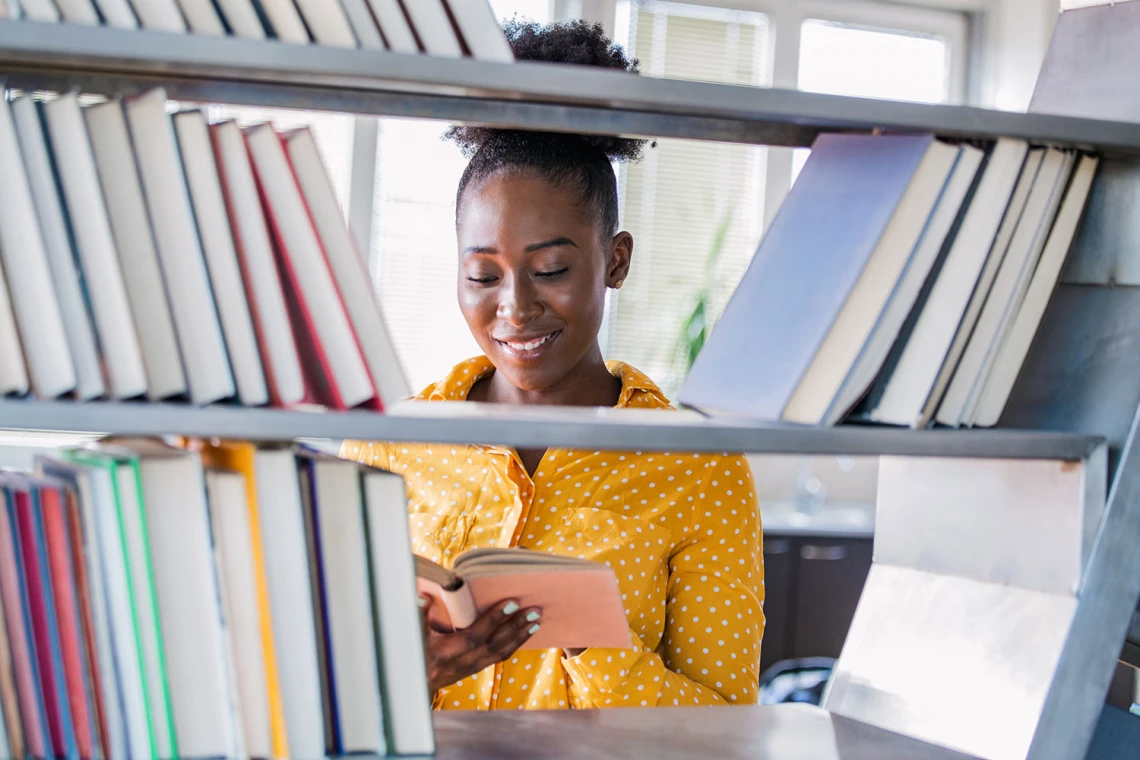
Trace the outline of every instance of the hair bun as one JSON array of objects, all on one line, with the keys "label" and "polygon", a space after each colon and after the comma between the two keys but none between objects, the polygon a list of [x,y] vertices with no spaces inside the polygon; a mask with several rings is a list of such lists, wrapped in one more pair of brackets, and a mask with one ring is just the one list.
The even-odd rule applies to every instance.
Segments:
[{"label": "hair bun", "polygon": [[[601,24],[581,20],[549,24],[521,21],[516,18],[504,23],[504,30],[517,60],[592,66],[638,74],[638,61],[627,56],[625,50],[607,37]],[[567,140],[578,141],[580,145],[602,151],[610,162],[632,162],[640,159],[647,140],[603,135],[565,135],[473,126],[449,128],[443,137],[456,143],[465,156],[472,157],[490,143],[507,149],[513,143],[537,140],[545,134],[556,138],[551,141],[565,145]]]}]

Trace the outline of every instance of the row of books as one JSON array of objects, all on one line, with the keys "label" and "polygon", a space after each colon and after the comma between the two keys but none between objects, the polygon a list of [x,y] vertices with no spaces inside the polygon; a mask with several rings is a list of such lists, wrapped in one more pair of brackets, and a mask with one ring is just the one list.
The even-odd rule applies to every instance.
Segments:
[{"label": "row of books", "polygon": [[274,39],[295,44],[315,43],[328,46],[452,57],[470,56],[485,60],[509,62],[515,58],[487,0],[0,0],[0,18],[134,29],[141,28],[171,33],[191,33],[215,36],[229,35],[252,40]]},{"label": "row of books", "polygon": [[284,758],[307,760],[354,753],[431,755],[433,737],[401,477],[299,447],[259,448],[242,442],[209,446],[136,439],[39,457],[35,474],[0,473],[0,732],[0,757],[65,759]]},{"label": "row of books", "polygon": [[409,395],[364,263],[350,235],[312,134],[306,129],[278,133],[269,123],[243,129],[231,121],[210,125],[200,110],[170,113],[164,91],[155,90],[138,96],[83,106],[75,92],[38,100],[26,95],[0,101],[0,181],[6,197],[0,207],[0,395],[33,393],[38,398],[188,400],[199,405],[231,400],[247,406],[315,404],[334,409],[358,407],[382,409],[383,403]]},{"label": "row of books", "polygon": [[915,427],[996,425],[1007,403],[1077,231],[1099,162],[1095,156],[1005,138],[985,147],[946,143],[928,135],[824,135],[818,141],[678,397],[683,403],[706,411],[813,425],[831,425],[845,420]]}]

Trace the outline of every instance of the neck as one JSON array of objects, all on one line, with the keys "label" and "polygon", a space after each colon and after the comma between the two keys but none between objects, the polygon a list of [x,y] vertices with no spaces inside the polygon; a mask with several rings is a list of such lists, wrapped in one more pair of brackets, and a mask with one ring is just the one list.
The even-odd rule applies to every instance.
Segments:
[{"label": "neck", "polygon": [[605,365],[599,346],[596,342],[586,356],[565,376],[552,386],[538,391],[520,389],[513,385],[501,374],[497,372],[478,382],[469,395],[469,399],[496,403],[573,406],[599,406],[612,407],[617,403],[621,390],[621,381],[609,373]]}]

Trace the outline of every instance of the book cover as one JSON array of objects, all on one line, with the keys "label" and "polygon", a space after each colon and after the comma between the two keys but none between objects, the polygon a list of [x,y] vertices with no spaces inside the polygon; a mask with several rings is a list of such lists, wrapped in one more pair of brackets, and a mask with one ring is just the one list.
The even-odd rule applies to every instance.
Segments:
[{"label": "book cover", "polygon": [[41,508],[36,488],[24,480],[12,490],[15,506],[17,533],[21,552],[31,625],[40,678],[39,682],[46,714],[51,749],[56,757],[75,760],[79,758],[67,691],[49,572]]},{"label": "book cover", "polygon": [[[15,671],[8,637],[6,615],[2,601],[0,599],[0,723],[3,727],[4,736],[0,738],[0,749],[7,750],[11,757],[21,760],[25,757],[25,749],[23,729],[20,719],[20,710]],[[6,515],[0,514],[0,520],[6,519]]]},{"label": "book cover", "polygon": [[107,674],[114,673],[118,688],[106,704],[115,706],[115,694],[121,702],[123,739],[131,757],[151,758],[155,756],[155,733],[140,631],[139,610],[135,603],[126,545],[126,532],[122,519],[123,505],[118,484],[118,463],[111,457],[90,450],[68,450],[61,454],[67,464],[83,469],[90,479],[92,500],[83,503],[85,520],[94,534],[100,571],[98,577],[102,582],[105,595],[105,618],[101,628],[108,635],[100,637],[100,643],[111,650],[103,655],[103,662],[108,663]]},{"label": "book cover", "polygon": [[[289,750],[272,617],[262,532],[256,466],[257,447],[253,443],[227,442],[203,447],[202,457],[207,466],[234,471],[242,475],[245,488],[248,530],[260,641],[260,653],[263,659],[265,686],[271,741],[272,757],[289,757]],[[281,505],[274,503],[271,509],[280,509]],[[251,733],[247,729],[247,740]]]},{"label": "book cover", "polygon": [[71,560],[71,545],[64,508],[64,494],[56,485],[41,482],[38,486],[46,548],[48,575],[52,592],[57,633],[59,638],[66,693],[79,757],[87,760],[94,757],[96,737],[92,710],[88,699],[90,689],[87,678],[84,637],[78,613],[78,597]]},{"label": "book cover", "polygon": [[932,136],[880,136],[823,134],[817,139],[811,155],[756,252],[749,267],[678,394],[678,402],[704,411],[737,414],[764,420],[779,420],[883,235],[931,143]]},{"label": "book cover", "polygon": [[11,112],[24,163],[63,322],[65,335],[77,377],[76,398],[82,401],[101,397],[105,391],[103,369],[97,345],[90,305],[77,258],[73,228],[62,199],[60,185],[41,115],[43,109],[30,96],[24,95],[11,100]]},{"label": "book cover", "polygon": [[281,695],[290,752],[297,758],[315,758],[326,752],[324,713],[322,706],[321,666],[318,660],[317,625],[315,620],[306,530],[306,512],[296,458],[291,448],[262,448],[254,452],[258,504],[273,505],[259,512],[267,587],[278,661]]},{"label": "book cover", "polygon": [[[19,551],[15,528],[14,500],[11,489],[0,485],[0,603],[3,607],[3,621],[13,669],[23,744],[32,757],[45,757],[51,744],[42,698],[38,685],[39,680],[30,629],[30,612],[27,607],[22,570],[22,560]],[[15,735],[9,722],[10,737]]]},{"label": "book cover", "polygon": [[285,407],[315,401],[307,388],[273,247],[245,142],[240,129],[234,121],[226,121],[210,127],[225,202],[234,233],[234,243],[268,387],[270,402],[274,407]]}]

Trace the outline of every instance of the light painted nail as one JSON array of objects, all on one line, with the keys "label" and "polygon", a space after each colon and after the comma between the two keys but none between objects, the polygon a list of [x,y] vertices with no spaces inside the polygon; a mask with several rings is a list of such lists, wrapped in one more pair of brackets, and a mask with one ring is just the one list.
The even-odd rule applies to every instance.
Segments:
[{"label": "light painted nail", "polygon": [[531,611],[526,617],[526,622],[534,622],[540,619],[541,615],[538,611]]},{"label": "light painted nail", "polygon": [[505,615],[512,615],[520,609],[518,604],[512,601],[507,604],[503,607],[502,612]]},{"label": "light painted nail", "polygon": [[535,624],[528,630],[528,635],[533,635],[539,631],[541,625]]},{"label": "light painted nail", "polygon": [[420,596],[416,598],[418,605],[421,609],[427,606],[429,600],[424,597]]}]

